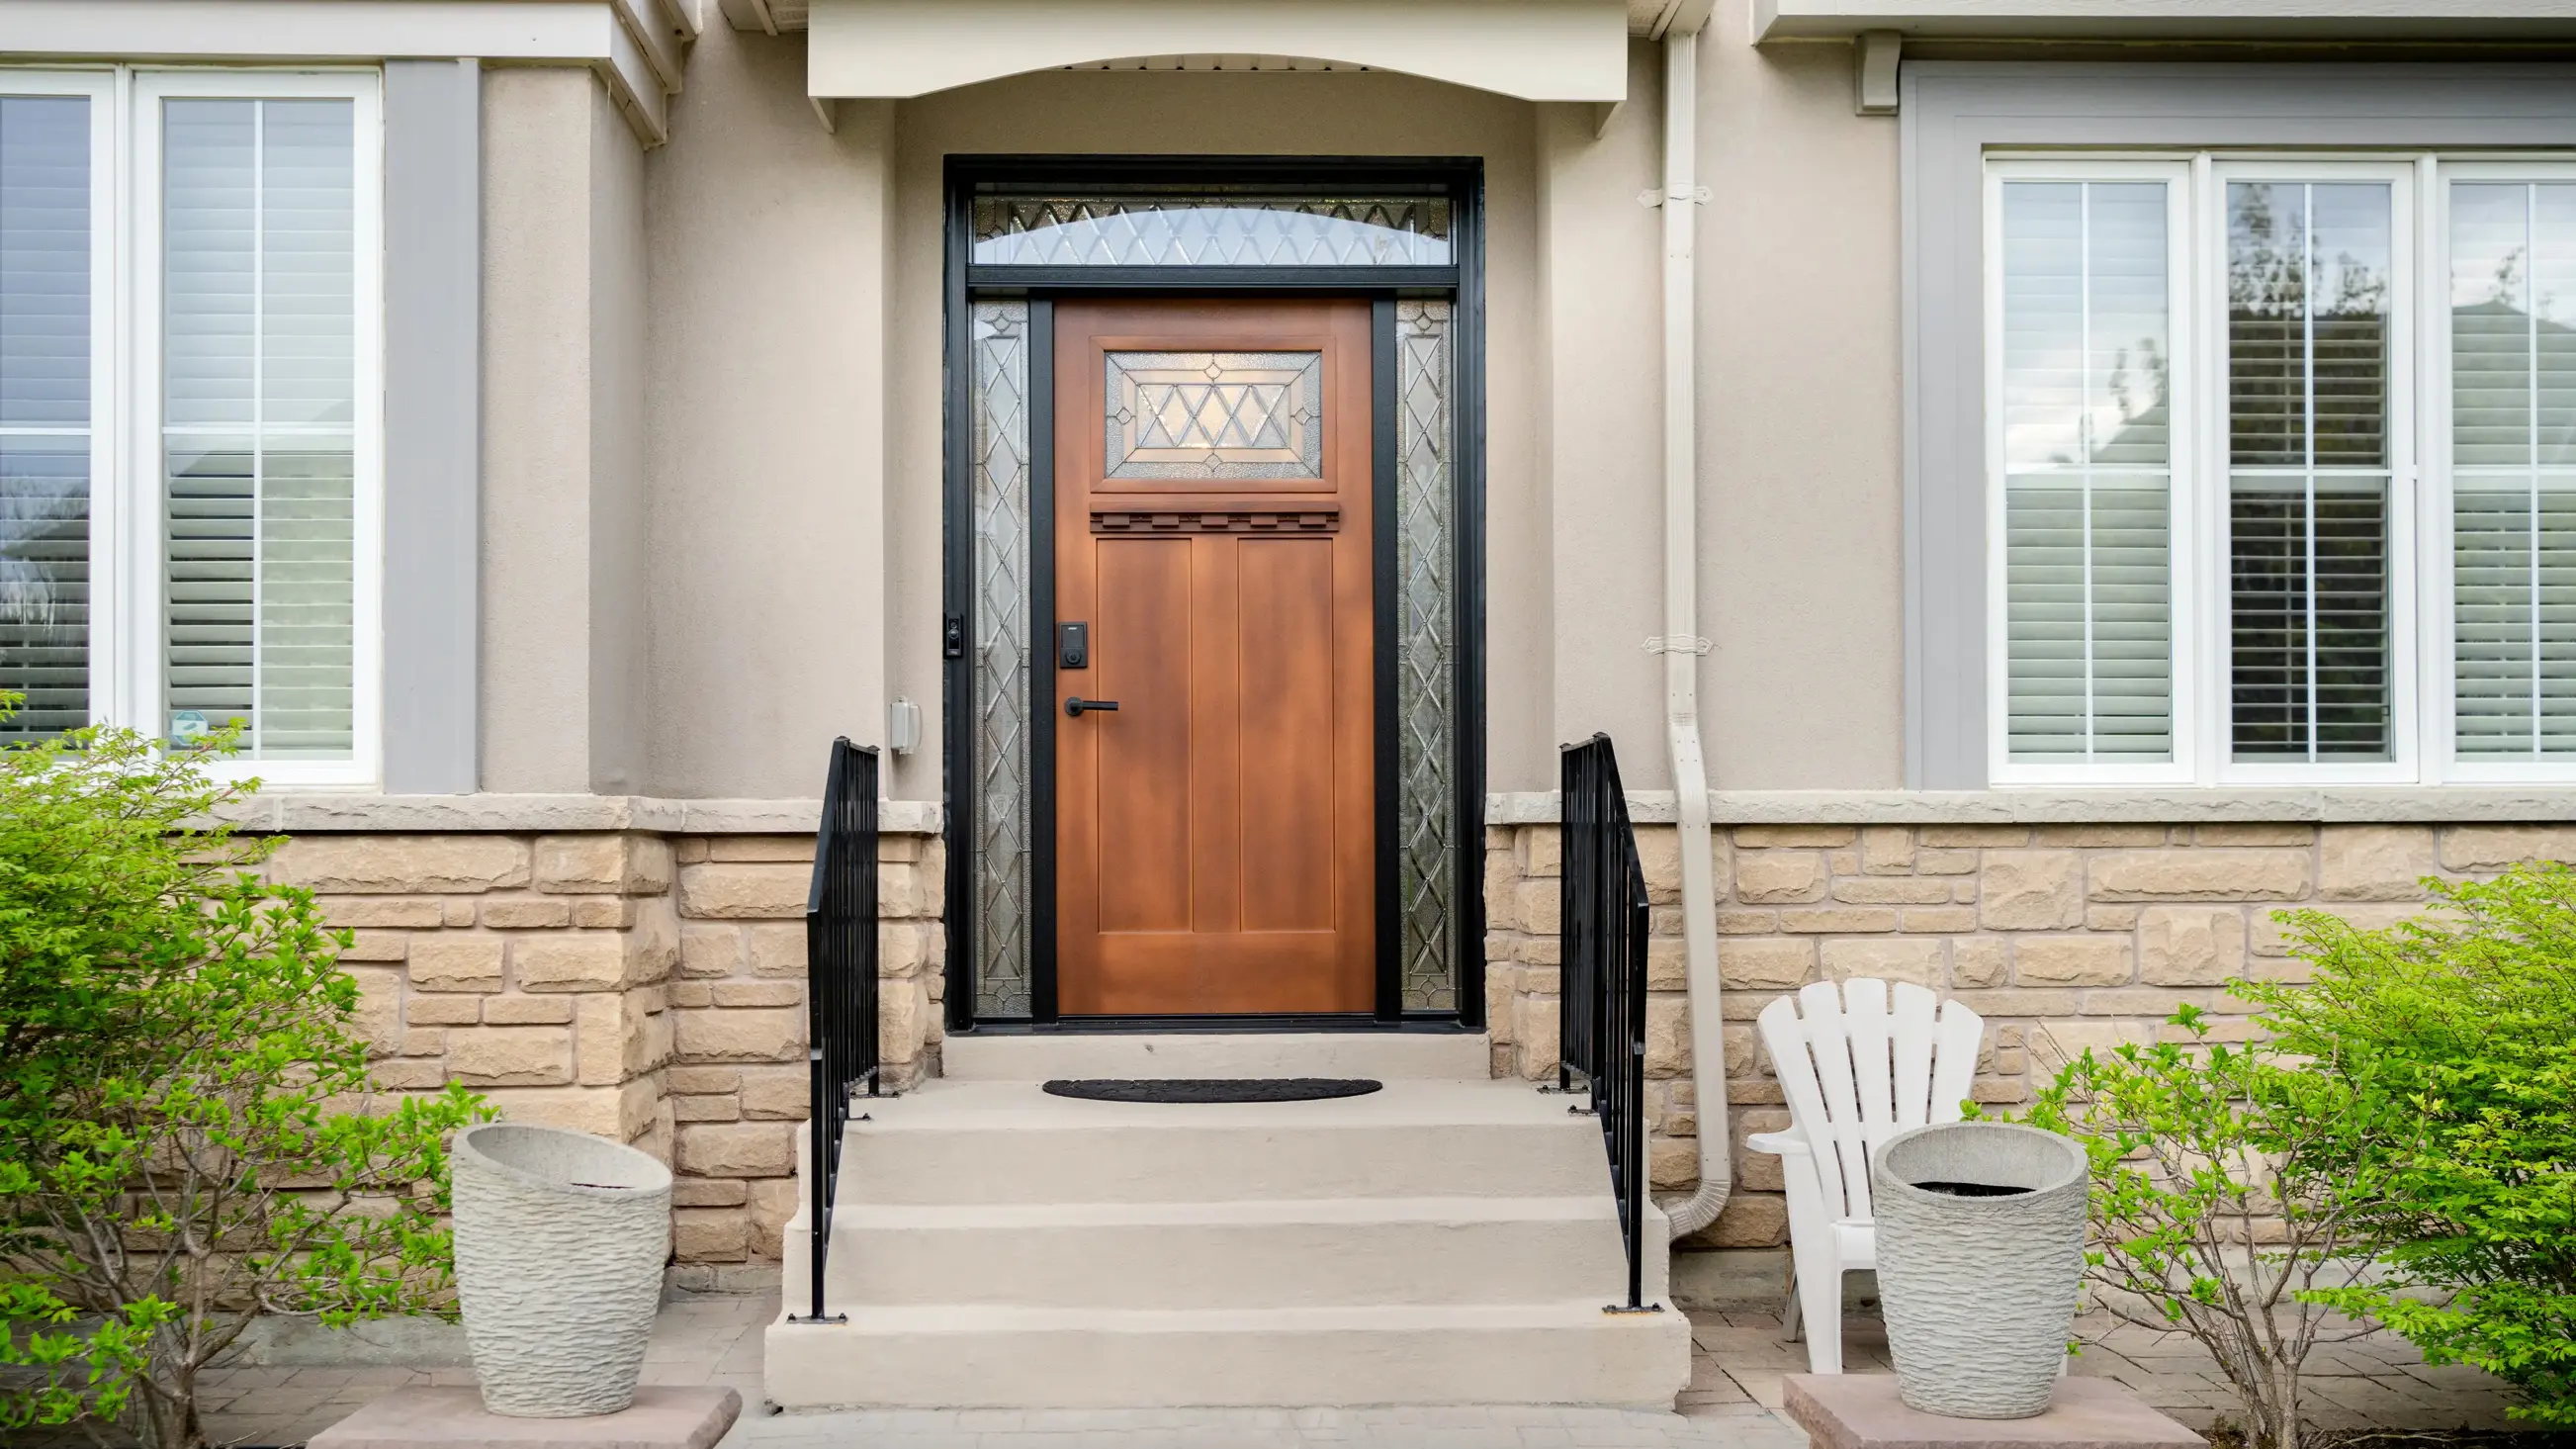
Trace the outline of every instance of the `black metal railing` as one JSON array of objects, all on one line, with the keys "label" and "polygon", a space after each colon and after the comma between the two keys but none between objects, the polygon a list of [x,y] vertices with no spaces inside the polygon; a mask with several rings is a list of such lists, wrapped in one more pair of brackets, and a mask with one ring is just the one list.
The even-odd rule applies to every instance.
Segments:
[{"label": "black metal railing", "polygon": [[863,1084],[871,1097],[879,1094],[879,946],[878,751],[855,746],[844,736],[832,745],[806,913],[810,1092],[809,1145],[811,1315],[790,1322],[839,1321],[825,1317],[825,1277],[833,1201],[853,1092]]},{"label": "black metal railing", "polygon": [[1611,1312],[1660,1311],[1642,1302],[1644,1212],[1646,1197],[1644,1079],[1648,969],[1649,903],[1612,741],[1603,733],[1561,750],[1561,917],[1560,1090],[1571,1091],[1573,1074],[1583,1076],[1604,1138],[1627,1256],[1627,1303],[1608,1307]]}]

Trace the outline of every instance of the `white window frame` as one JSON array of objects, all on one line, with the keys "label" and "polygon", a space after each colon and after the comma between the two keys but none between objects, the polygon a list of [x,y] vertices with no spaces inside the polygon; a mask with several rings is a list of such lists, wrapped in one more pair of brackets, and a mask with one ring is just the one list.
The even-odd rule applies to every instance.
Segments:
[{"label": "white window frame", "polygon": [[[2322,786],[2385,784],[2576,784],[2576,760],[2458,760],[2453,668],[2452,469],[2449,288],[2450,186],[2456,182],[2576,182],[2576,157],[2564,152],[2454,153],[2380,150],[2195,150],[1991,151],[1985,156],[1982,207],[1986,541],[1987,759],[1994,786]],[[2178,167],[2190,174],[2170,223],[2175,229],[2173,516],[2175,758],[2172,763],[2040,764],[2011,760],[2004,553],[2001,194],[2007,180],[2120,181],[2172,175]],[[2232,758],[2227,394],[2226,184],[2236,180],[2383,181],[2392,188],[2389,473],[2390,760],[2240,763]]]},{"label": "white window frame", "polygon": [[[2089,155],[1989,159],[1983,196],[1985,369],[1986,547],[1988,778],[1995,785],[2169,785],[2193,780],[2197,719],[2197,592],[2191,587],[2193,514],[2198,502],[2198,455],[2191,445],[2202,400],[2192,383],[2199,361],[2190,233],[2193,204],[2190,169],[2181,159],[2134,159]],[[2002,200],[2007,182],[2160,181],[2167,187],[2169,404],[2169,601],[2171,636],[2171,760],[2094,763],[2015,761],[2010,752],[2010,685],[2007,568],[2007,473],[2002,397],[2004,354]]]},{"label": "white window frame", "polygon": [[2427,597],[2442,600],[2442,608],[2429,611],[2422,644],[2428,679],[2436,684],[2425,720],[2428,756],[2438,771],[2427,778],[2464,784],[2576,784],[2576,758],[2513,761],[2459,758],[2456,748],[2456,634],[2450,610],[2454,585],[2454,517],[2451,365],[2449,301],[2450,277],[2451,187],[2460,182],[2576,183],[2576,161],[2557,153],[2520,158],[2494,156],[2440,161],[2431,185],[2429,232],[2442,246],[2427,272],[2426,325],[2442,329],[2425,382],[2427,434],[2435,444],[2425,450],[2423,575]]},{"label": "white window frame", "polygon": [[365,787],[380,781],[382,747],[383,215],[381,71],[371,67],[226,68],[117,66],[0,70],[0,94],[83,95],[93,100],[92,259],[93,272],[90,696],[92,722],[128,725],[156,738],[167,736],[162,706],[163,541],[160,108],[169,99],[347,99],[353,108],[354,271],[353,551],[354,583],[352,758],[344,761],[234,759],[214,762],[214,773],[229,780],[256,777],[266,786]]}]

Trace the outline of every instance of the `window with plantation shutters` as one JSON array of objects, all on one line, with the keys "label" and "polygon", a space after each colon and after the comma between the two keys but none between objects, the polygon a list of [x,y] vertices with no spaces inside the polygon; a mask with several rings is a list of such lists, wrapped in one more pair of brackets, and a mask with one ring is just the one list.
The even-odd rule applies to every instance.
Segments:
[{"label": "window with plantation shutters", "polygon": [[163,703],[174,739],[238,721],[251,759],[348,759],[354,747],[356,610],[354,105],[346,99],[171,98],[163,103],[162,169],[164,566]]},{"label": "window with plantation shutters", "polygon": [[15,717],[0,722],[0,740],[56,734],[91,722],[91,503],[93,462],[92,361],[93,250],[92,98],[80,95],[0,94],[0,690],[24,696]]},{"label": "window with plantation shutters", "polygon": [[2576,758],[2576,182],[2479,181],[2454,182],[2449,193],[2451,397],[2452,674],[2455,748],[2463,762]]},{"label": "window with plantation shutters", "polygon": [[2391,584],[2393,188],[2379,181],[2239,180],[2226,184],[2226,342],[2229,718],[2231,754],[2239,763],[2389,760],[2395,711]]},{"label": "window with plantation shutters", "polygon": [[2006,180],[2000,194],[2000,369],[2005,745],[2010,762],[2034,764],[2169,762],[2174,751],[2170,257],[2169,185],[2161,180]]}]

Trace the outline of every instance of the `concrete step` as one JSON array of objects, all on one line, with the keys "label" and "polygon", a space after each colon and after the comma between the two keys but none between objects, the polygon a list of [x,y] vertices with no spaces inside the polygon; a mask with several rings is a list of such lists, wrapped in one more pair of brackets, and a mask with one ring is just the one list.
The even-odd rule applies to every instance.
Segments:
[{"label": "concrete step", "polygon": [[1219,1078],[1308,1077],[1480,1081],[1490,1078],[1490,1038],[1482,1032],[1354,1032],[1145,1034],[1078,1031],[1012,1034],[969,1033],[948,1037],[942,1046],[942,1073],[950,1080],[1038,1082],[1058,1078]]},{"label": "concrete step", "polygon": [[1232,1104],[1107,1103],[1047,1096],[1032,1082],[942,1080],[900,1098],[863,1101],[845,1139],[838,1201],[846,1205],[1168,1203],[1392,1197],[1559,1197],[1609,1194],[1607,1162],[1595,1119],[1567,1115],[1567,1100],[1513,1081],[1391,1081],[1377,1094],[1324,1101]]},{"label": "concrete step", "polygon": [[[1202,1202],[900,1206],[845,1204],[835,1210],[827,1269],[831,1301],[887,1306],[977,1305],[1155,1310],[1215,1308],[1502,1304],[1619,1295],[1627,1278],[1615,1202],[1605,1192],[1579,1197],[1386,1197]],[[1644,1266],[1649,1297],[1665,1298],[1661,1222]]]},{"label": "concrete step", "polygon": [[1595,1297],[1511,1305],[1228,1308],[1176,1311],[976,1306],[846,1306],[846,1324],[771,1324],[765,1339],[766,1397],[785,1407],[1153,1407],[1552,1403],[1668,1407],[1689,1376],[1689,1324],[1678,1311],[1610,1316]]}]

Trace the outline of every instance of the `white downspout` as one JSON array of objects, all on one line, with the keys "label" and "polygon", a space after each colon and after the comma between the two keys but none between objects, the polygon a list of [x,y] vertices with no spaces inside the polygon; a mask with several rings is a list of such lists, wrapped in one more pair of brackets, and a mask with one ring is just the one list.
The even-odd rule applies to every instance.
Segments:
[{"label": "white downspout", "polygon": [[1695,176],[1697,25],[1674,25],[1664,33],[1663,213],[1665,576],[1665,634],[1656,644],[1665,657],[1667,733],[1677,798],[1682,905],[1700,1179],[1694,1196],[1669,1212],[1672,1239],[1678,1239],[1714,1223],[1731,1195],[1733,1182],[1715,924],[1715,893],[1709,784],[1699,725],[1697,671],[1707,643],[1699,637],[1696,582],[1695,237],[1699,192]]}]

